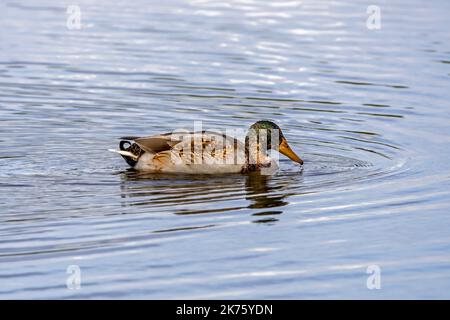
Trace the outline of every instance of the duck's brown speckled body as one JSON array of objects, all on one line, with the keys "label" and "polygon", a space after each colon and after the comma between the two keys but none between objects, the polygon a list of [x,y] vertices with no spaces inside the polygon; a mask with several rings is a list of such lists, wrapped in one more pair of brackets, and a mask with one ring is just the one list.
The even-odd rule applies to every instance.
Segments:
[{"label": "duck's brown speckled body", "polygon": [[[219,133],[208,131],[186,133],[176,135],[171,133],[145,137],[123,137],[119,144],[120,150],[110,150],[120,153],[127,163],[136,170],[159,173],[221,174],[226,173],[245,173],[259,170],[263,167],[277,165],[266,154],[267,149],[275,149],[284,154],[294,161],[303,164],[302,160],[291,150],[279,127],[271,121],[260,121],[251,126],[244,143],[234,138]],[[272,143],[274,133],[278,135],[278,143]]]}]

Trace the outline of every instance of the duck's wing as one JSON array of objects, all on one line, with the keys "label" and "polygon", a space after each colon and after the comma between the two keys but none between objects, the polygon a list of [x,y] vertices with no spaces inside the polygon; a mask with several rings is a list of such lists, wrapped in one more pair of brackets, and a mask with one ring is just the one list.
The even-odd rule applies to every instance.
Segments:
[{"label": "duck's wing", "polygon": [[122,137],[121,140],[134,141],[139,147],[145,151],[152,153],[158,153],[162,151],[169,150],[182,141],[169,134],[165,134],[163,135],[152,136],[142,137]]},{"label": "duck's wing", "polygon": [[208,131],[204,131],[200,132],[194,132],[185,134],[180,140],[171,150],[172,155],[175,155],[181,163],[208,164],[236,164],[244,161],[244,144],[240,141],[232,137],[219,133]]}]

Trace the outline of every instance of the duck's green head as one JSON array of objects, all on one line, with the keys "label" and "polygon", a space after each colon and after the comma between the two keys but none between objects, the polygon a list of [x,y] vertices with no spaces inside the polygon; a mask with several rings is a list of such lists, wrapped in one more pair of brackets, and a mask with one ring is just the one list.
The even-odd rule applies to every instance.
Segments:
[{"label": "duck's green head", "polygon": [[267,142],[267,150],[273,149],[278,151],[292,160],[300,164],[303,164],[303,160],[298,156],[295,153],[290,147],[287,142],[280,127],[272,121],[267,120],[263,120],[255,123],[251,126],[247,134],[246,139],[247,144],[250,139],[255,139],[259,144],[261,139],[265,139]]}]

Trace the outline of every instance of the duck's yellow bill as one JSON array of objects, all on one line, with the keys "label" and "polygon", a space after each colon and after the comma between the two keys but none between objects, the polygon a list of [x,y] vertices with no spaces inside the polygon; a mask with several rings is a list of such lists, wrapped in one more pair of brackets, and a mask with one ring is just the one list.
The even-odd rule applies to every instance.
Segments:
[{"label": "duck's yellow bill", "polygon": [[293,161],[294,161],[302,165],[303,165],[303,161],[290,147],[287,142],[285,138],[283,138],[279,147],[279,152],[284,155],[286,156]]}]

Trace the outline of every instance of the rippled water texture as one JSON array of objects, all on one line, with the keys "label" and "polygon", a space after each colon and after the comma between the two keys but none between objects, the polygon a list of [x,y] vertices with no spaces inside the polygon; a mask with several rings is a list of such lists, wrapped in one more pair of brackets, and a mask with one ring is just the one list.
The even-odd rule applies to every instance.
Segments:
[{"label": "rippled water texture", "polygon": [[[367,1],[180,1],[101,1],[75,0],[82,13],[81,30],[66,28],[68,1],[5,1],[0,6],[0,298],[439,298],[450,298],[450,25],[448,1],[377,1],[381,9],[381,30],[367,29]],[[148,175],[130,171],[121,157],[106,150],[116,147],[119,136],[154,134],[193,126],[194,121],[202,121],[203,129],[243,129],[260,119],[272,119],[280,125],[292,147],[305,159],[304,171],[283,157],[280,170],[275,176],[248,175],[204,176]],[[381,290],[369,290],[366,284],[370,264],[381,268]],[[66,286],[70,264],[81,268],[81,290],[71,290]]]}]

